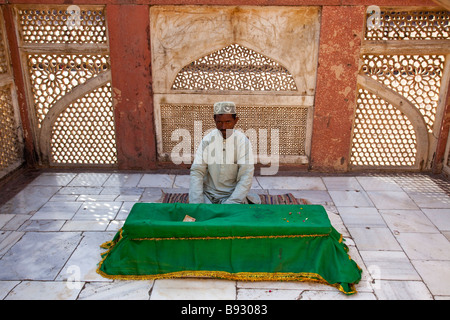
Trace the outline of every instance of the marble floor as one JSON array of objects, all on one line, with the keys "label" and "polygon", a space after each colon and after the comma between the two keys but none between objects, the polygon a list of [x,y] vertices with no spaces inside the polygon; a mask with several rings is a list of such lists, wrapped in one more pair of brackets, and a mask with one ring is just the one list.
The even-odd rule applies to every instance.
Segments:
[{"label": "marble floor", "polygon": [[124,222],[134,202],[160,202],[163,191],[182,192],[188,189],[189,176],[173,174],[126,173],[104,172],[42,172],[0,204],[0,299],[39,299],[60,300],[83,299],[138,299],[151,300],[172,299],[283,300],[358,299],[371,300],[418,299],[450,299],[450,209],[449,182],[442,178],[424,174],[340,175],[266,176],[255,177],[252,188],[257,192],[278,194],[290,192],[296,196],[324,206],[332,224],[345,238],[352,257],[363,270],[362,280],[357,286],[358,294],[347,296],[330,286],[305,282],[247,282],[210,279],[173,279],[149,281],[121,281],[105,279],[95,272],[102,251],[98,245],[111,239]]}]

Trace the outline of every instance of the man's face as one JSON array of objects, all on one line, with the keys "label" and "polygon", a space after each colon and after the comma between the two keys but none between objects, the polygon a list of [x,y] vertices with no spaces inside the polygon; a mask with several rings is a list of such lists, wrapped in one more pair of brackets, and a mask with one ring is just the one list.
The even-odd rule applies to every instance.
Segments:
[{"label": "man's face", "polygon": [[[237,122],[238,121],[238,117],[234,118],[232,114],[221,114],[219,115],[215,115],[214,118],[216,124],[216,128],[221,132],[224,139],[225,139],[232,134],[232,130]],[[227,133],[227,129],[231,129],[228,131],[228,135]]]}]

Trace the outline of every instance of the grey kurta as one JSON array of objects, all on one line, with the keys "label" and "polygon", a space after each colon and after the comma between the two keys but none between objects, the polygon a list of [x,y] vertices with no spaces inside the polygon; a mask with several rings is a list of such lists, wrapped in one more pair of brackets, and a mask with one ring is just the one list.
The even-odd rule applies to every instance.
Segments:
[{"label": "grey kurta", "polygon": [[[247,203],[247,196],[252,184],[254,169],[252,148],[249,139],[241,132],[233,129],[233,134],[224,140],[221,133],[218,129],[214,129],[202,139],[195,155],[194,162],[191,167],[190,174],[189,203],[202,203],[210,201],[212,203]],[[259,197],[255,196],[249,195],[252,203],[259,203]]]}]

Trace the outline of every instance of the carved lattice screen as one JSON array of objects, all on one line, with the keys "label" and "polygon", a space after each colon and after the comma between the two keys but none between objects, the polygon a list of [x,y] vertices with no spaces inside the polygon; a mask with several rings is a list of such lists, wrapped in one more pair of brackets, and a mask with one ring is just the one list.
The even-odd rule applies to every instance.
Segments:
[{"label": "carved lattice screen", "polygon": [[[449,26],[450,16],[448,11],[432,9],[409,10],[381,9],[378,24],[366,26],[361,59],[359,90],[353,134],[351,162],[354,167],[421,168],[429,167],[439,128],[443,113],[442,95],[448,85],[449,74],[450,70],[446,62],[450,49],[444,42],[450,40],[450,31]],[[367,19],[372,18],[372,12],[368,12]],[[389,102],[380,97],[389,98]],[[447,83],[441,83],[445,78]]]},{"label": "carved lattice screen", "polygon": [[[280,155],[295,156],[304,156],[306,153],[306,146],[308,107],[294,106],[259,106],[237,105],[239,112],[239,120],[235,129],[240,129],[250,137],[252,131],[247,130],[256,130],[252,133],[259,135],[253,146],[253,152],[259,152],[264,149],[270,155],[272,148],[272,141],[271,130],[275,128],[282,139],[279,144],[278,149]],[[172,133],[178,128],[183,128],[189,131],[193,139],[195,131],[197,130],[204,134],[207,130],[216,128],[212,116],[212,111],[213,105],[187,105],[161,104],[162,135],[164,148],[163,152],[169,155],[178,142],[172,140]],[[264,134],[266,139],[262,139],[259,129]],[[195,144],[190,152],[195,152],[196,146]],[[194,129],[195,122],[200,126]]]},{"label": "carved lattice screen", "polygon": [[440,85],[444,66],[445,59],[445,55],[365,55],[362,57],[363,63],[361,71],[365,74],[382,83],[389,88],[400,94],[412,102],[419,110],[423,116],[429,131],[431,132],[434,123],[439,96]]},{"label": "carved lattice screen", "polygon": [[450,35],[449,22],[450,24],[450,17],[447,10],[425,10],[404,11],[402,10],[381,10],[380,14],[379,27],[375,28],[367,28],[365,34],[365,40],[402,40],[449,39]]},{"label": "carved lattice screen", "polygon": [[360,165],[383,166],[411,166],[415,164],[416,144],[416,139],[414,129],[407,117],[400,111],[379,97],[364,90],[360,89],[358,94],[354,130],[354,136],[351,161],[355,164]]},{"label": "carved lattice screen", "polygon": [[56,165],[113,165],[117,162],[116,155],[114,120],[111,95],[109,54],[105,12],[103,6],[47,6],[16,6],[16,16],[19,28],[19,38],[26,61],[23,61],[28,71],[29,91],[29,101],[34,107],[34,116],[35,138],[41,152],[41,161]]},{"label": "carved lattice screen", "polygon": [[177,75],[173,84],[172,89],[195,90],[206,90],[271,91],[297,91],[294,79],[287,69],[276,62],[250,49],[241,46],[237,44],[233,44],[211,54],[199,59],[184,67]]},{"label": "carved lattice screen", "polygon": [[[233,44],[203,57],[190,63],[179,71],[172,85],[172,90],[194,90],[232,92],[264,92],[297,91],[294,79],[286,68],[261,54],[237,44]],[[272,150],[281,156],[281,162],[300,157],[307,159],[308,121],[311,110],[308,106],[294,105],[279,105],[266,103],[262,105],[237,102],[238,115],[240,119],[236,127],[246,133],[252,140],[254,152],[266,155],[271,154]],[[194,130],[195,123],[201,124],[202,134],[215,127],[212,117],[212,111],[213,103],[200,104],[196,103],[191,104],[187,103],[182,104],[162,102],[159,106],[161,123],[160,142],[162,146],[159,153],[166,160],[179,141],[172,141],[172,133],[178,129],[187,129],[192,137],[199,131]],[[273,129],[279,133],[277,138],[271,135]],[[195,152],[196,146],[193,140],[191,152]],[[272,148],[272,141],[278,145]],[[239,98],[234,96],[229,98],[234,100]]]},{"label": "carved lattice screen", "polygon": [[[158,158],[163,161],[170,161],[171,152],[180,149],[181,139],[172,140],[174,131],[181,130],[190,134],[191,138],[190,154],[184,158],[192,161],[199,137],[193,135],[201,130],[201,134],[215,127],[213,119],[213,103],[220,101],[232,101],[236,103],[239,120],[236,126],[249,136],[258,163],[265,165],[272,159],[282,164],[292,163],[305,165],[309,162],[313,112],[319,45],[320,21],[320,8],[311,6],[189,6],[155,5],[150,8],[150,16],[152,56],[152,73],[159,76],[153,78],[155,118]],[[187,149],[183,144],[183,152]]]},{"label": "carved lattice screen", "polygon": [[14,86],[14,81],[10,67],[10,63],[6,35],[4,28],[2,9],[0,7],[0,178],[12,171],[23,163],[23,153],[22,138],[20,128],[20,124]]}]

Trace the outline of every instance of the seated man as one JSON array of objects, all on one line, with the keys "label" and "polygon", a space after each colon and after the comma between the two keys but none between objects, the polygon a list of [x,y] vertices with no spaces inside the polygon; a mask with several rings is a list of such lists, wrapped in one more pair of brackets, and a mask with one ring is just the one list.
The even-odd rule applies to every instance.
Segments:
[{"label": "seated man", "polygon": [[190,171],[190,180],[189,203],[221,203],[225,204],[234,203],[260,203],[260,199],[258,195],[248,194],[252,184],[254,169],[253,157],[251,145],[249,139],[241,132],[233,129],[239,119],[236,115],[236,108],[234,102],[219,102],[214,104],[214,119],[217,127],[203,138],[198,148],[192,165]]}]

